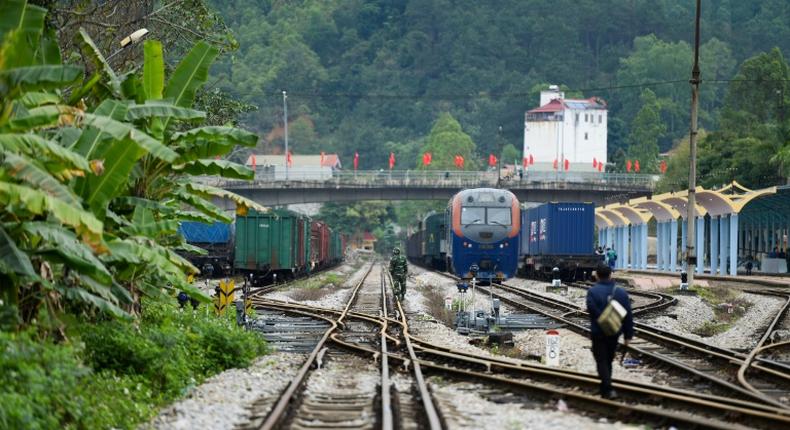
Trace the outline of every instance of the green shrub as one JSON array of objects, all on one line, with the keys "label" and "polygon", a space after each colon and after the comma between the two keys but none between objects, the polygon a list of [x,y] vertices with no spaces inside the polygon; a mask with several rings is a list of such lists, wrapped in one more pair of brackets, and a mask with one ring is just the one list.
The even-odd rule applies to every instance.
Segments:
[{"label": "green shrub", "polygon": [[148,302],[138,326],[122,321],[106,321],[79,324],[71,343],[57,344],[37,339],[30,333],[17,334],[0,332],[0,428],[51,429],[136,428],[140,422],[150,419],[162,405],[184,394],[187,389],[212,375],[232,367],[247,367],[257,356],[266,352],[265,342],[258,334],[237,328],[231,317],[217,318],[204,312],[180,311],[173,305]]}]

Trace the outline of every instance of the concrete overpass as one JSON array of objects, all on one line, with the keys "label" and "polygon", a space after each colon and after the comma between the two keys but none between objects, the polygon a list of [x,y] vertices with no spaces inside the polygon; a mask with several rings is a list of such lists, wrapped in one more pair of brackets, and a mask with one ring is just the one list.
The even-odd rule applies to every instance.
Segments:
[{"label": "concrete overpass", "polygon": [[657,176],[651,175],[586,172],[529,172],[522,177],[516,176],[509,178],[498,179],[496,172],[422,171],[360,171],[356,172],[334,172],[331,178],[312,178],[301,175],[288,181],[257,176],[254,181],[230,181],[205,178],[202,182],[234,192],[265,206],[276,206],[292,204],[373,200],[393,201],[410,200],[446,200],[461,189],[481,187],[499,187],[511,190],[522,202],[577,201],[593,202],[599,205],[627,201],[633,198],[652,195]]}]

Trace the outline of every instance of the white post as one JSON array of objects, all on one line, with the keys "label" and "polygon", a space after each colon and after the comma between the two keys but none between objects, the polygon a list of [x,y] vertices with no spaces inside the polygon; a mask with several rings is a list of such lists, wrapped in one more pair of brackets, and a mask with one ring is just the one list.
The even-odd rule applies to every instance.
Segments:
[{"label": "white post", "polygon": [[695,271],[700,274],[704,273],[705,245],[704,241],[705,237],[705,220],[703,216],[697,216],[696,219],[696,229],[695,233],[696,237],[696,254],[698,263],[695,267]]},{"label": "white post", "polygon": [[670,244],[669,248],[670,252],[670,271],[674,272],[677,271],[677,224],[678,224],[676,219],[672,219],[670,222]]},{"label": "white post", "polygon": [[710,258],[710,269],[711,275],[717,274],[719,261],[719,240],[720,236],[719,229],[719,216],[711,216],[711,228],[710,239],[711,243]]},{"label": "white post", "polygon": [[[684,256],[687,249],[687,224],[684,219],[681,219],[681,246],[680,248],[681,256]],[[686,269],[687,265],[686,258],[682,258],[681,265],[682,271]]]},{"label": "white post", "polygon": [[729,255],[729,216],[725,214],[721,216],[720,223],[720,239],[719,243],[720,249],[720,254],[719,269],[721,275],[726,275],[728,271],[727,259]]},{"label": "white post", "polygon": [[641,266],[642,270],[647,269],[648,245],[648,225],[649,224],[645,223],[641,225],[640,242],[641,262]]},{"label": "white post", "polygon": [[733,276],[737,276],[738,256],[738,241],[739,235],[738,214],[733,212],[730,217],[729,227],[730,231],[730,247],[729,251],[730,255],[730,261],[729,274]]}]

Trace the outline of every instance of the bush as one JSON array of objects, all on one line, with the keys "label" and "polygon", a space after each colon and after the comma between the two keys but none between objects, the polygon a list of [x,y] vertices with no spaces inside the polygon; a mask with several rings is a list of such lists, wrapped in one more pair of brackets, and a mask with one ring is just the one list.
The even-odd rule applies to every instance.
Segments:
[{"label": "bush", "polygon": [[175,306],[159,303],[148,303],[139,326],[119,321],[106,321],[78,324],[76,337],[70,343],[60,344],[38,340],[31,333],[16,334],[0,332],[0,428],[48,429],[53,428],[79,429],[92,428],[133,428],[153,415],[163,404],[183,395],[188,388],[209,376],[232,367],[247,367],[257,356],[266,352],[266,344],[257,333],[240,330],[229,318],[219,318],[199,312],[178,311]]}]

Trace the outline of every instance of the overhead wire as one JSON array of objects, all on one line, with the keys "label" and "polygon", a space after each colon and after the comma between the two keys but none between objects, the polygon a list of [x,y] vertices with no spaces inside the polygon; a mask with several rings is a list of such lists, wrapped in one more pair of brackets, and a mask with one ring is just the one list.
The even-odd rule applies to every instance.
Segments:
[{"label": "overhead wire", "polygon": [[[445,100],[507,98],[519,98],[531,96],[532,92],[519,91],[515,92],[509,92],[483,91],[463,93],[437,93],[411,94],[363,92],[333,92],[329,93],[321,92],[303,92],[298,91],[288,91],[289,97],[310,98],[348,98],[371,99],[422,99]],[[689,83],[688,79],[669,80],[605,86],[580,88],[566,88],[564,92],[576,92],[587,93],[646,88],[667,85],[673,85],[681,83]],[[726,84],[736,82],[753,82],[757,83],[790,82],[790,79],[714,79],[701,81],[705,84]],[[279,96],[281,92],[274,94]]]}]

